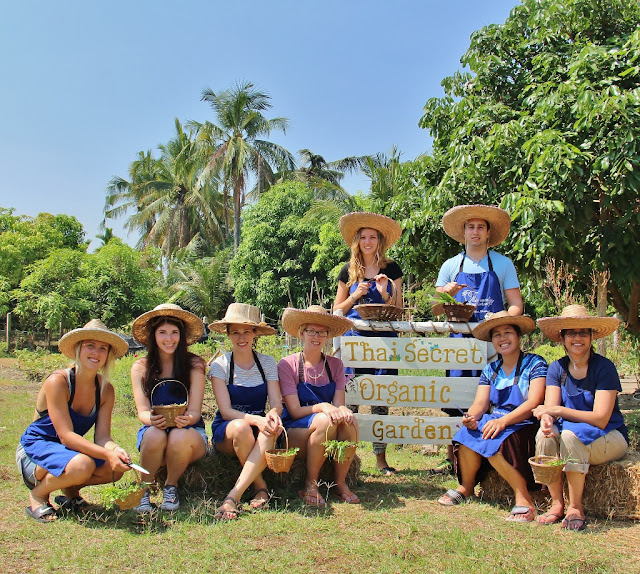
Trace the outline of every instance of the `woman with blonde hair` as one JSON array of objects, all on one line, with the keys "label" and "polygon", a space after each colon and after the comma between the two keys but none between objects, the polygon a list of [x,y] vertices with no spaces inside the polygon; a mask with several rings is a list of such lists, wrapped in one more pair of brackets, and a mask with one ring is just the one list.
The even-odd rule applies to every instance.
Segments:
[{"label": "woman with blonde hair", "polygon": [[[403,308],[402,289],[402,271],[397,263],[387,257],[386,252],[400,237],[402,231],[400,225],[391,218],[378,214],[366,212],[352,212],[341,217],[339,224],[341,233],[351,252],[350,261],[342,267],[338,277],[338,287],[332,309],[341,311],[344,316],[352,320],[362,319],[356,307],[359,304],[389,304],[399,308]],[[377,442],[372,444],[378,470],[385,476],[396,474],[397,470],[389,465],[386,458],[386,443]],[[345,374],[398,375],[397,369],[373,369],[361,368],[355,369],[348,367]],[[358,336],[397,337],[397,333],[390,331],[370,331],[350,329],[345,336]],[[371,407],[373,415],[388,415],[390,409],[384,405],[376,405]],[[357,407],[350,408],[357,412]]]},{"label": "woman with blonde hair", "polygon": [[[56,512],[49,500],[50,493],[59,489],[65,494],[54,501],[70,511],[85,510],[90,506],[79,494],[84,486],[102,484],[117,480],[129,469],[130,457],[111,437],[111,417],[116,395],[109,379],[115,360],[127,352],[128,346],[122,337],[108,330],[101,321],[94,319],[81,328],[68,332],[59,341],[60,352],[76,362],[73,367],[56,371],[47,377],[37,396],[34,419],[22,436],[16,454],[16,462],[26,485],[30,490],[30,504],[25,510],[28,517],[40,522],[50,522],[56,519]],[[95,425],[94,440],[90,441],[83,436]]]},{"label": "woman with blonde hair", "polygon": [[[239,502],[246,489],[253,483],[254,492],[249,506],[255,511],[269,506],[269,493],[262,473],[266,466],[266,450],[274,448],[275,441],[281,430],[282,401],[279,388],[277,367],[274,357],[254,351],[254,344],[258,337],[276,334],[275,329],[261,322],[260,310],[256,307],[240,303],[232,303],[228,308],[224,318],[209,325],[211,331],[227,334],[232,346],[231,352],[221,355],[211,365],[209,374],[218,407],[212,426],[212,441],[216,450],[238,458],[243,468],[235,484],[216,513],[216,519],[231,520],[237,518]],[[271,409],[266,413],[267,399]]]}]

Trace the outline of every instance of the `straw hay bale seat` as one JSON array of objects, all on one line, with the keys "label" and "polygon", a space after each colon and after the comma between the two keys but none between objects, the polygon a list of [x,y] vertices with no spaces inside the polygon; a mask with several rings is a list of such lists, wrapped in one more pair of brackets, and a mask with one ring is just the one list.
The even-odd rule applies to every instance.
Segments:
[{"label": "straw hay bale seat", "polygon": [[[178,487],[182,492],[198,494],[226,495],[233,487],[241,471],[241,466],[237,458],[228,456],[215,451],[210,451],[204,458],[189,466],[179,481]],[[290,490],[292,495],[303,485],[306,468],[304,459],[297,457],[288,473],[274,473],[266,468],[263,475],[270,489],[275,488],[284,488]],[[350,467],[346,480],[347,484],[352,487],[356,486],[359,480],[361,463],[360,458],[356,455]],[[333,482],[333,464],[327,460],[323,465],[320,475],[320,480],[329,484]],[[162,467],[157,474],[157,483],[162,486],[166,478],[166,468]]]},{"label": "straw hay bale seat", "polygon": [[[586,512],[590,516],[606,519],[610,518],[623,519],[640,519],[640,452],[630,450],[623,459],[600,465],[591,466],[587,475],[583,500]],[[513,495],[509,485],[492,469],[480,484],[480,497],[485,500],[509,505],[512,501]],[[546,508],[550,500],[547,490],[533,493],[534,503],[541,508]],[[568,504],[568,492],[565,480],[565,503]]]}]

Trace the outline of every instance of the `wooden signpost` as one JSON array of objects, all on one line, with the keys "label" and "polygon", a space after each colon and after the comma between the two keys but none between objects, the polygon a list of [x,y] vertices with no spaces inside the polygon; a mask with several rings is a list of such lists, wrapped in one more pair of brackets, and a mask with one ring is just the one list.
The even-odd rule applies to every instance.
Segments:
[{"label": "wooden signpost", "polygon": [[[413,413],[400,416],[356,415],[360,426],[360,439],[364,441],[409,444],[448,444],[461,424],[462,417],[420,416],[418,408],[468,408],[475,396],[478,381],[477,377],[445,377],[418,374],[405,375],[356,375],[347,382],[345,403],[355,405],[380,405],[405,408]],[[339,348],[339,355],[346,367],[415,370],[482,370],[495,353],[492,344],[471,338],[379,337],[341,337],[333,342]],[[397,331],[446,333],[450,324],[433,322],[417,323],[399,322],[385,323],[360,320],[355,322],[357,330],[390,330],[390,325]],[[469,332],[476,324],[461,324],[452,330]]]}]

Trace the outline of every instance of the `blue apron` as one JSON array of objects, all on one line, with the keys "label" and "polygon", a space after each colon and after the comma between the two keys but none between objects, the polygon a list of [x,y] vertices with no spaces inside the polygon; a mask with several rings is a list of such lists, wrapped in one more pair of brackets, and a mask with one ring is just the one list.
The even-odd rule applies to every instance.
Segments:
[{"label": "blue apron", "polygon": [[[563,372],[560,380],[562,395],[562,404],[568,408],[583,411],[593,411],[595,396],[595,382],[590,374],[591,370],[588,370],[586,383],[588,388],[584,389],[576,385],[572,378],[568,376],[568,358],[560,360],[563,367]],[[601,429],[584,422],[575,422],[562,419],[557,423],[560,429],[572,431],[583,444],[587,445],[614,430],[621,432],[628,444],[628,431],[621,413],[614,407],[611,417],[605,428]],[[618,402],[616,397],[616,407]]]},{"label": "blue apron", "polygon": [[[459,291],[454,297],[457,301],[477,305],[471,320],[475,322],[482,322],[488,312],[494,313],[504,309],[501,286],[498,277],[494,271],[489,253],[487,252],[489,271],[481,273],[467,273],[463,271],[464,263],[467,251],[463,252],[459,270],[454,280],[459,284],[466,284],[467,286]],[[480,377],[481,371],[456,370],[447,371],[447,376],[454,377]],[[472,334],[451,333],[449,337],[460,338],[471,338]]]},{"label": "blue apron", "polygon": [[[30,424],[21,437],[20,441],[28,458],[39,466],[45,469],[54,476],[59,477],[63,472],[70,460],[79,453],[62,445],[47,410],[37,413],[41,417]],[[83,437],[95,424],[100,403],[100,388],[98,377],[95,378],[95,406],[88,415],[82,415],[73,410],[72,405],[75,393],[75,367],[66,370],[70,393],[70,397],[68,402],[69,414],[74,432]],[[101,466],[106,461],[94,458],[95,466]]]},{"label": "blue apron", "polygon": [[[325,355],[323,355],[326,371],[329,376],[330,382],[320,386],[304,382],[304,359],[302,353],[300,353],[298,373],[299,377],[297,390],[300,406],[310,406],[324,402],[328,403],[332,403],[336,389],[336,384]],[[309,428],[313,420],[317,413],[313,413],[296,420],[292,419],[285,406],[281,418],[285,429],[294,428]]]},{"label": "blue apron", "polygon": [[454,436],[452,440],[466,446],[484,457],[488,458],[495,455],[506,438],[515,432],[529,425],[534,424],[534,419],[531,418],[508,426],[494,437],[487,439],[482,438],[482,431],[487,422],[493,419],[501,418],[523,404],[525,399],[518,385],[521,367],[524,355],[521,351],[516,368],[513,385],[499,390],[492,384],[495,380],[502,365],[502,359],[497,365],[491,378],[490,398],[491,412],[482,416],[476,430],[470,430],[466,427],[462,427]]},{"label": "blue apron", "polygon": [[[359,300],[351,308],[347,313],[346,317],[352,319],[362,319],[355,307],[358,304],[383,304],[385,303],[380,292],[377,290],[375,281],[369,280],[370,285],[366,295]],[[377,375],[398,375],[398,369],[370,368],[361,368],[345,367],[344,371],[346,375],[360,374]],[[398,337],[397,333],[393,331],[360,331],[351,329],[342,336],[386,337]],[[348,289],[351,296],[357,289],[357,283],[353,283]],[[387,293],[391,296],[392,292],[391,281],[390,279],[387,284]]]},{"label": "blue apron", "polygon": [[[266,376],[255,351],[252,351],[255,363],[262,378],[262,384],[253,387],[239,386],[233,384],[233,380],[235,367],[234,363],[233,352],[231,354],[227,387],[232,408],[247,414],[261,416],[265,416],[265,408],[268,394]],[[214,442],[219,443],[223,441],[225,437],[226,428],[230,421],[225,420],[218,409],[212,424],[211,429]]]},{"label": "blue apron", "polygon": [[[163,405],[180,404],[187,402],[188,398],[188,392],[183,384],[174,379],[171,378],[167,379],[159,379],[156,385],[152,391],[152,397],[150,398],[151,406],[155,405],[159,406]],[[137,447],[140,451],[142,441],[144,434],[151,426],[144,425],[137,431]],[[202,418],[194,425],[190,425],[184,428],[188,429],[193,428],[204,428],[204,422]],[[167,434],[176,427],[170,427],[165,429]]]}]

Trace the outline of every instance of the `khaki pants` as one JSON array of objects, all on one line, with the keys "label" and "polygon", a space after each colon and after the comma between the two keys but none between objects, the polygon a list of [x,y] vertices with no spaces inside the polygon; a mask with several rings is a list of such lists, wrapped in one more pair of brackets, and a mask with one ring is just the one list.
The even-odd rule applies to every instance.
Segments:
[{"label": "khaki pants", "polygon": [[536,436],[536,455],[556,456],[560,455],[561,459],[576,461],[566,463],[565,472],[579,472],[586,475],[591,464],[601,464],[622,458],[628,450],[628,445],[623,435],[617,430],[611,431],[588,445],[583,444],[572,431],[564,430],[559,434],[558,429],[554,424],[553,429],[553,436],[545,437],[540,429]]}]

